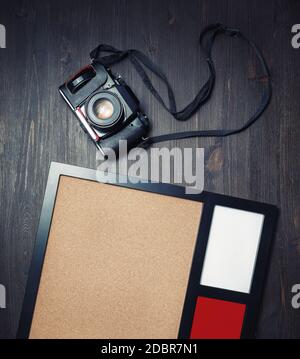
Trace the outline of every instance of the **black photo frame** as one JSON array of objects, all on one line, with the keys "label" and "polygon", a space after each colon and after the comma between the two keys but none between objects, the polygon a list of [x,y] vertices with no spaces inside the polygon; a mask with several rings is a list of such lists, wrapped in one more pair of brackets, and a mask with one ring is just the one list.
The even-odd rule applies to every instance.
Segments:
[{"label": "black photo frame", "polygon": [[[278,210],[275,206],[258,202],[206,192],[198,194],[186,194],[184,187],[170,184],[130,181],[130,178],[118,175],[116,181],[116,176],[107,174],[105,178],[108,185],[113,185],[185,199],[203,202],[203,209],[190,272],[178,336],[181,339],[187,339],[190,335],[197,296],[202,295],[217,299],[221,298],[240,303],[246,304],[246,311],[242,329],[241,338],[255,338],[255,325],[259,311],[259,304],[263,291],[265,278],[267,271],[270,254],[272,239],[275,230],[278,214]],[[246,294],[203,286],[199,284],[213,213],[214,205],[218,205],[264,214],[264,220],[250,294]],[[99,182],[99,171],[60,163],[52,162],[50,168],[36,239],[29,275],[26,287],[17,335],[17,338],[28,338],[30,331],[43,265],[56,197],[59,184],[60,176],[66,176]]]}]

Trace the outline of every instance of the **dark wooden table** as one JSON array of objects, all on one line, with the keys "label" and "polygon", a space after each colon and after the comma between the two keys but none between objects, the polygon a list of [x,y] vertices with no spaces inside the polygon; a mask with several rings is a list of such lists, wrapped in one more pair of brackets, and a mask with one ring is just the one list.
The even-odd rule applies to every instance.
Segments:
[{"label": "dark wooden table", "polygon": [[[160,146],[205,147],[205,189],[217,192],[276,204],[282,210],[264,294],[257,334],[260,338],[300,338],[300,310],[291,308],[292,285],[300,282],[300,128],[299,124],[300,104],[300,49],[296,50],[291,47],[291,26],[300,22],[300,2],[296,0],[252,1],[209,0],[201,1],[162,0],[146,1],[136,0],[78,1],[29,1],[3,0],[0,6],[0,23],[7,27],[7,48],[0,50],[0,281],[7,289],[7,309],[0,309],[0,337],[10,338],[15,336],[27,278],[50,162],[57,161],[92,168],[96,167],[96,149],[80,128],[73,115],[59,96],[57,88],[72,73],[89,61],[88,52],[100,42],[111,44],[121,48],[138,48],[145,52],[164,69],[176,91],[178,103],[183,106],[189,102],[208,75],[197,45],[198,35],[203,27],[209,23],[220,22],[237,27],[254,40],[263,51],[271,70],[274,90],[271,105],[256,125],[239,135],[222,139],[196,139],[165,143]],[[226,38],[217,42],[214,52],[217,69],[217,83],[212,99],[187,123],[178,123],[163,109],[144,87],[136,73],[128,63],[118,64],[117,69],[140,97],[143,108],[152,120],[154,134],[181,130],[232,127],[241,123],[255,110],[260,93],[261,75],[258,64],[253,55],[241,42]]]}]

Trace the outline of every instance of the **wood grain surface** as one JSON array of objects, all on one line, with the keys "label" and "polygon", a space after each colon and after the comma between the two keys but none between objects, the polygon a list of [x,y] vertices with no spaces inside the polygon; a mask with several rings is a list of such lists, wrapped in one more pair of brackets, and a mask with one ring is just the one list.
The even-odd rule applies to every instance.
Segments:
[{"label": "wood grain surface", "polygon": [[[164,69],[175,89],[179,108],[188,103],[208,76],[197,42],[201,29],[209,23],[220,22],[239,28],[262,49],[272,72],[273,94],[271,105],[258,122],[246,132],[223,139],[195,139],[164,143],[158,146],[205,147],[205,189],[211,191],[272,203],[280,208],[281,214],[276,236],[256,336],[262,338],[300,338],[300,310],[291,308],[292,286],[300,281],[300,128],[299,124],[300,104],[300,51],[291,47],[291,26],[300,22],[300,2],[296,0],[251,1],[223,0],[188,1],[184,0],[113,0],[97,1],[93,0],[49,1],[2,0],[0,6],[0,23],[7,27],[7,48],[0,50],[0,281],[7,289],[7,309],[0,309],[0,338],[13,338],[16,333],[50,162],[55,161],[92,168],[96,168],[96,149],[80,128],[75,118],[58,94],[58,85],[89,61],[88,52],[100,43],[107,43],[123,49],[134,48],[142,50]],[[212,98],[189,122],[177,123],[152,97],[127,61],[116,66],[115,72],[122,74],[141,100],[142,107],[152,120],[154,134],[183,130],[233,127],[245,120],[255,110],[260,94],[260,86],[263,81],[256,59],[246,46],[235,39],[218,39],[213,54],[217,69],[217,82]],[[163,85],[157,84],[159,89],[164,93]]]}]

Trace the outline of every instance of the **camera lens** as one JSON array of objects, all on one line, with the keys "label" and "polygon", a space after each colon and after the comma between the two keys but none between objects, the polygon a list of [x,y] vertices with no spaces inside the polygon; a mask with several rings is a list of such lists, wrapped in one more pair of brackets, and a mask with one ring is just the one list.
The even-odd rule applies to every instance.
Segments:
[{"label": "camera lens", "polygon": [[102,130],[108,130],[117,125],[118,125],[119,121],[123,118],[123,114],[124,110],[119,99],[116,94],[108,91],[99,91],[99,92],[92,94],[87,101],[85,105],[86,113],[88,118],[92,123],[96,127]]},{"label": "camera lens", "polygon": [[114,111],[114,107],[112,103],[112,102],[107,99],[102,99],[98,100],[94,103],[93,110],[96,116],[99,120],[106,120],[111,117],[112,117]]}]

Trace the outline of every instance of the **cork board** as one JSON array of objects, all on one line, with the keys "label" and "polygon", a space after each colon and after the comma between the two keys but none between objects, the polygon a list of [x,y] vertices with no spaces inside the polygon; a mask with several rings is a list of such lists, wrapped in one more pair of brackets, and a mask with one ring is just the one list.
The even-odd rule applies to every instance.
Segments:
[{"label": "cork board", "polygon": [[38,338],[177,338],[192,259],[202,212],[202,203],[164,195],[151,193],[72,177],[60,176],[60,178],[50,231],[29,337]]}]

